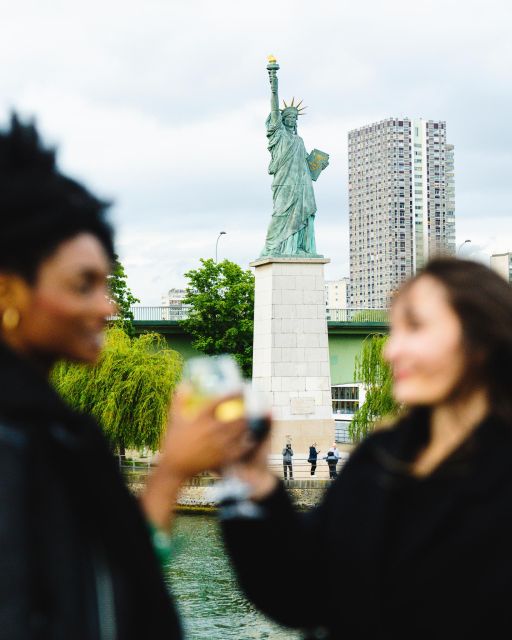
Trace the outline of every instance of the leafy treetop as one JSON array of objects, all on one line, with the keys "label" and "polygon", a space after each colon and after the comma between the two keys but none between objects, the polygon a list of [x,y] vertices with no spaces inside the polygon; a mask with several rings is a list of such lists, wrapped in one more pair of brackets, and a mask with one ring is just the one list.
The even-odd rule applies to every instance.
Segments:
[{"label": "leafy treetop", "polygon": [[117,324],[130,336],[135,334],[133,322],[134,316],[130,308],[133,305],[141,301],[133,295],[127,284],[127,276],[124,268],[118,257],[115,253],[112,273],[109,278],[109,286],[112,299],[116,305]]},{"label": "leafy treetop", "polygon": [[254,276],[250,270],[244,270],[238,265],[228,260],[217,263],[212,259],[201,259],[201,268],[188,271],[185,275],[188,280],[187,295],[184,302],[191,305],[191,310],[188,318],[182,321],[182,326],[191,335],[194,348],[206,354],[214,355],[228,353],[234,355],[245,376],[251,376],[252,367],[253,324],[254,304]]}]

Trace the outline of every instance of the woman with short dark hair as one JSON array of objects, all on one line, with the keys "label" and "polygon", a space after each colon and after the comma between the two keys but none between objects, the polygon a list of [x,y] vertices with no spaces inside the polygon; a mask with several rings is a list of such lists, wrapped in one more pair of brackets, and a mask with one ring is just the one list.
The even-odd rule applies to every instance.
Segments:
[{"label": "woman with short dark hair", "polygon": [[9,131],[0,133],[0,638],[8,640],[39,638],[55,640],[132,640],[182,637],[157,555],[168,552],[167,536],[178,489],[184,480],[204,468],[214,468],[231,456],[240,456],[238,441],[246,426],[239,420],[226,425],[214,418],[215,403],[209,404],[194,419],[176,419],[162,451],[159,464],[144,495],[142,512],[124,485],[119,469],[95,421],[72,410],[58,397],[47,380],[52,366],[61,358],[93,365],[100,353],[106,321],[112,312],[107,282],[114,253],[111,229],[105,218],[107,205],[56,169],[54,153],[43,148],[34,126],[23,126],[14,116]]},{"label": "woman with short dark hair", "polygon": [[[243,513],[231,510],[237,516],[223,521],[224,535],[243,589],[258,607],[283,624],[308,630],[312,637],[347,638],[439,638],[496,637],[512,628],[512,550],[512,287],[482,264],[439,257],[396,293],[390,311],[390,334],[384,353],[393,370],[395,398],[405,409],[393,428],[377,430],[357,447],[326,494],[320,506],[304,516],[296,512],[282,486],[269,471],[264,450],[238,466],[238,475],[249,484],[259,517],[244,518]],[[335,560],[339,570],[309,589],[304,583],[304,559],[314,554],[318,566]],[[277,580],[267,579],[285,553],[290,560],[285,591]]]}]

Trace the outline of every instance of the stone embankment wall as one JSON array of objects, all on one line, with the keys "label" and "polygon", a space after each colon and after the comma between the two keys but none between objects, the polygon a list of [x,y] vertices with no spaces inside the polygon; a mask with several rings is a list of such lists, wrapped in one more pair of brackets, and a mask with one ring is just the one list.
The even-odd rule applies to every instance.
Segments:
[{"label": "stone embankment wall", "polygon": [[[218,479],[210,477],[195,477],[181,491],[178,501],[178,510],[189,511],[209,511],[215,509],[215,489]],[[284,482],[287,490],[296,506],[301,509],[308,509],[318,504],[330,483],[329,480],[316,479],[312,480],[289,480]],[[147,471],[125,471],[124,475],[128,486],[135,495],[140,495],[144,488],[148,475]]]}]

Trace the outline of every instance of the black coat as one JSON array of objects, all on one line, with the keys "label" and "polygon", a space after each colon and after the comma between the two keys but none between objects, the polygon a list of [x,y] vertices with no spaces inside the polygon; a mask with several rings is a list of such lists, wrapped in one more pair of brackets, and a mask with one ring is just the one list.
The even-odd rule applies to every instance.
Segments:
[{"label": "black coat", "polygon": [[311,446],[310,448],[309,446],[309,451],[308,462],[315,462],[317,461],[318,453],[317,449],[315,447]]},{"label": "black coat", "polygon": [[329,451],[327,455],[324,458],[330,467],[331,466],[335,466],[337,465],[339,460],[336,456],[332,451]]},{"label": "black coat", "polygon": [[[282,485],[262,502],[263,518],[230,520],[223,523],[225,540],[243,589],[260,609],[284,625],[311,630],[323,627],[331,638],[455,639],[509,637],[512,627],[512,426],[489,418],[476,428],[472,436],[428,477],[419,479],[410,475],[408,465],[428,439],[428,417],[420,416],[418,421],[405,420],[394,429],[375,433],[356,449],[318,508],[306,514],[296,513]],[[313,556],[316,566],[336,566],[336,571],[325,572],[311,584],[308,567]],[[287,572],[282,571],[282,557],[287,557]]]},{"label": "black coat", "polygon": [[140,640],[144,638],[181,638],[179,625],[156,559],[144,519],[135,500],[126,489],[116,464],[96,423],[91,419],[74,412],[65,405],[40,374],[0,344],[0,640]]}]

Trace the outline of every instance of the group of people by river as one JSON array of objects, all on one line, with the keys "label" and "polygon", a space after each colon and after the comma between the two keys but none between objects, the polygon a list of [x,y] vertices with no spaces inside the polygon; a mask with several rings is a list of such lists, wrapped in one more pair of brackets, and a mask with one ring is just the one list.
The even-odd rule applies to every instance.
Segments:
[{"label": "group of people by river", "polygon": [[[0,639],[102,640],[179,639],[183,633],[161,567],[172,561],[172,529],[176,497],[185,480],[205,470],[217,470],[237,482],[227,483],[219,514],[224,540],[241,587],[259,609],[281,624],[302,630],[308,638],[451,638],[498,637],[512,627],[512,312],[512,292],[508,283],[481,263],[436,257],[396,292],[392,302],[385,356],[393,371],[393,395],[403,409],[393,426],[375,431],[356,448],[318,507],[305,514],[296,511],[282,483],[269,468],[269,439],[255,443],[242,417],[221,421],[216,408],[227,398],[210,401],[193,417],[185,411],[188,390],[182,387],[174,398],[159,463],[139,504],[129,493],[96,421],[67,407],[49,383],[51,368],[61,359],[94,365],[101,351],[103,330],[112,311],[107,283],[114,254],[113,231],[106,218],[107,205],[57,169],[53,152],[43,148],[35,127],[14,120],[0,138]],[[311,586],[314,568],[334,566],[341,568],[325,573]]]},{"label": "group of people by river", "polygon": [[[341,459],[341,455],[335,443],[331,446],[326,455],[321,458],[327,463],[329,474],[330,480],[336,479],[338,474],[337,470],[337,466]],[[284,480],[293,480],[293,457],[294,455],[291,443],[287,443],[282,451],[283,465],[283,476]],[[311,444],[307,460],[310,466],[310,478],[316,477],[316,472],[320,451],[317,447],[317,442]]]}]

